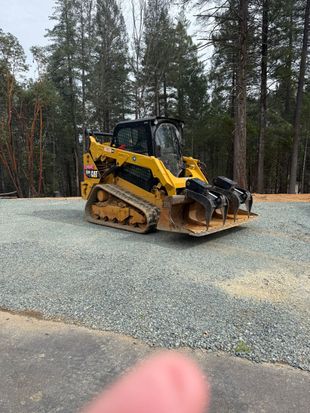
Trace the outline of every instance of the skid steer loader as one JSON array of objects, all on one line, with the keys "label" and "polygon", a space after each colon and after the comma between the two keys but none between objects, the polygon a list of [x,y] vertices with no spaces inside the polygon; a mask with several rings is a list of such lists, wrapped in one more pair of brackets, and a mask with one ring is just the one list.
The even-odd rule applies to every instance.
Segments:
[{"label": "skid steer loader", "polygon": [[88,138],[87,151],[83,156],[84,170],[84,180],[81,184],[82,197],[87,201],[85,208],[86,219],[93,223],[140,233],[146,233],[155,229],[188,234],[194,236],[202,236],[240,225],[249,221],[257,216],[251,212],[252,204],[252,196],[248,190],[239,187],[237,183],[225,177],[220,176],[214,179],[212,184],[208,182],[203,164],[191,157],[182,156],[182,135],[183,123],[178,120],[158,117],[126,121],[118,123],[109,142],[100,142],[90,134]]}]

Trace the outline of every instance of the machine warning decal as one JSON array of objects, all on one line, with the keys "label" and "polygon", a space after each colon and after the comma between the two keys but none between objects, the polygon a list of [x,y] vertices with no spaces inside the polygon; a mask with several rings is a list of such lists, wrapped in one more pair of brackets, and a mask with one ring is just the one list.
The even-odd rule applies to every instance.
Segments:
[{"label": "machine warning decal", "polygon": [[111,147],[107,146],[105,148],[104,146],[104,151],[110,153],[114,152]]},{"label": "machine warning decal", "polygon": [[84,172],[87,178],[99,179],[99,174],[98,170],[95,170],[93,165],[87,165],[84,170]]}]

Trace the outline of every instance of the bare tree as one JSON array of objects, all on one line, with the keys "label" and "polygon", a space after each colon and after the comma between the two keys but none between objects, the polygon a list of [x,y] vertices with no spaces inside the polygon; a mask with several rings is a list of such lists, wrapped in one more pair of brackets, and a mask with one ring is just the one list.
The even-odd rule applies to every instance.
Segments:
[{"label": "bare tree", "polygon": [[20,166],[18,162],[16,151],[16,146],[13,134],[12,119],[13,110],[14,90],[15,81],[13,75],[8,72],[5,76],[7,89],[6,90],[6,111],[2,115],[0,121],[0,161],[6,170],[15,189],[19,197],[23,197],[23,193],[22,188],[20,181]]},{"label": "bare tree", "polygon": [[26,58],[23,50],[17,39],[10,33],[4,33],[0,28],[0,73],[3,81],[1,88],[0,95],[3,95],[3,102],[2,113],[0,113],[0,162],[6,170],[15,189],[19,197],[23,196],[22,186],[20,179],[20,165],[18,157],[19,151],[14,134],[14,114],[15,96],[17,87],[15,76],[23,74],[27,68],[25,61]]}]

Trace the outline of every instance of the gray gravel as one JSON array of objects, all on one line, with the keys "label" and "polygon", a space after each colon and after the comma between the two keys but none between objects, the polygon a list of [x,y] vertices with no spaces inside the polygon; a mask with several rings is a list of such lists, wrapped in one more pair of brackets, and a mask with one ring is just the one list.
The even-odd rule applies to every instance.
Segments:
[{"label": "gray gravel", "polygon": [[31,310],[40,312],[47,318],[57,318],[99,329],[120,332],[141,339],[150,344],[168,347],[186,346],[214,351],[222,350],[258,361],[283,362],[310,371],[310,205],[305,203],[264,203],[255,205],[255,212],[260,213],[260,219],[245,227],[199,239],[161,232],[145,235],[134,234],[90,224],[83,221],[84,202],[77,200],[43,200],[0,200],[0,307],[13,310]]}]

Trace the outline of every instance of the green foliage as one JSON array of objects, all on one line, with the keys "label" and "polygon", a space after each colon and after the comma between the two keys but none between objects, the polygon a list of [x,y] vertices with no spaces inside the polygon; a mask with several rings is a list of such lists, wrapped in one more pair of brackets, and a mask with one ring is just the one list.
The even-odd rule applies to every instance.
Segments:
[{"label": "green foliage", "polygon": [[174,34],[173,25],[168,13],[168,2],[164,0],[158,0],[154,1],[148,0],[145,19],[144,42],[143,71],[143,81],[146,87],[145,99],[148,113],[155,115],[168,114],[170,108],[170,104],[167,89],[171,83],[171,75],[174,51],[171,46],[173,42]]},{"label": "green foliage", "polygon": [[172,83],[176,90],[175,103],[175,112],[176,116],[191,124],[195,120],[199,120],[203,115],[206,108],[207,100],[207,81],[202,63],[198,61],[197,47],[193,43],[192,38],[187,33],[188,23],[182,14],[180,15],[176,26],[174,39],[175,43],[173,47],[174,51],[172,69]]},{"label": "green foliage", "polygon": [[105,130],[110,131],[120,119],[123,119],[128,111],[128,63],[127,44],[128,42],[125,23],[120,8],[115,0],[97,0],[95,35],[93,57],[93,65],[90,76],[92,80],[90,86],[90,100],[94,107],[94,114],[92,122]]},{"label": "green foliage", "polygon": [[237,353],[249,353],[251,352],[251,348],[242,340],[239,340],[239,341],[236,346],[235,351]]},{"label": "green foliage", "polygon": [[[134,36],[130,43],[120,5],[117,0],[57,0],[52,18],[53,26],[48,32],[49,47],[32,46],[32,52],[36,67],[37,80],[24,82],[23,77],[27,69],[24,52],[16,37],[0,30],[0,192],[16,189],[21,197],[42,194],[51,195],[57,191],[65,195],[79,194],[78,182],[82,170],[81,161],[83,147],[78,140],[84,127],[94,127],[109,131],[123,118],[156,115],[176,117],[185,121],[184,154],[195,156],[206,163],[209,178],[219,175],[232,176],[235,121],[237,63],[238,15],[239,0],[221,1],[216,3],[206,0],[184,1],[201,6],[200,25],[202,43],[197,44],[189,34],[189,25],[183,8],[177,17],[172,17],[168,0],[142,0],[135,3]],[[265,143],[265,189],[269,192],[287,192],[292,144],[292,130],[302,41],[305,0],[280,0],[270,4],[268,47],[268,76],[267,125]],[[262,2],[249,1],[249,11],[247,77],[247,172],[251,190],[255,185],[258,159],[257,155],[260,132],[261,42]],[[308,63],[301,121],[300,159],[297,178],[303,182],[303,191],[310,191],[309,178],[310,92]],[[212,56],[202,56],[199,52],[207,45],[212,45]],[[210,61],[212,66],[205,66],[204,61]]]},{"label": "green foliage", "polygon": [[0,27],[0,69],[2,72],[6,70],[13,75],[17,75],[21,73],[26,71],[28,67],[25,62],[26,59],[24,51],[17,38],[10,33],[4,33]]},{"label": "green foliage", "polygon": [[207,80],[202,63],[198,59],[197,48],[188,32],[188,24],[182,12],[178,17],[175,25],[169,17],[167,2],[149,2],[146,14],[146,20],[143,77],[147,92],[145,98],[148,114],[170,116],[184,120],[186,125],[185,133],[186,141],[186,151],[192,154],[197,143],[202,139],[201,135],[203,118],[207,109]]}]

